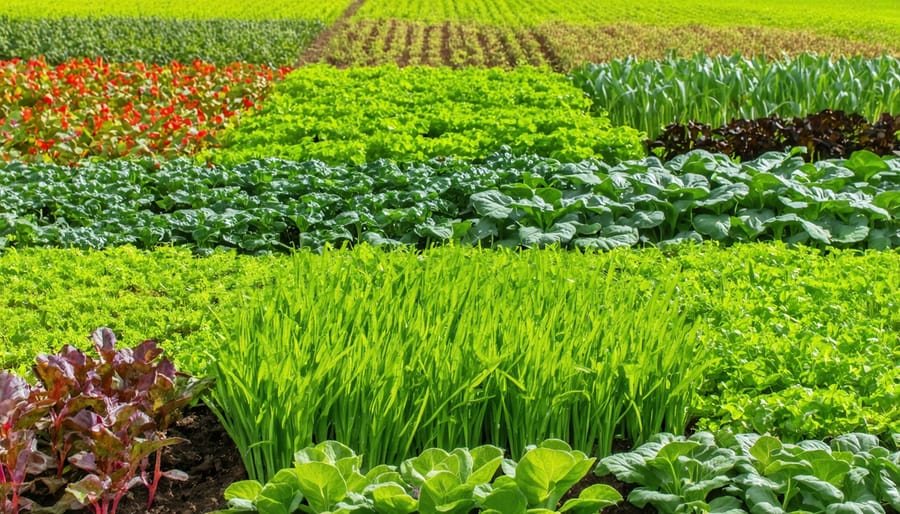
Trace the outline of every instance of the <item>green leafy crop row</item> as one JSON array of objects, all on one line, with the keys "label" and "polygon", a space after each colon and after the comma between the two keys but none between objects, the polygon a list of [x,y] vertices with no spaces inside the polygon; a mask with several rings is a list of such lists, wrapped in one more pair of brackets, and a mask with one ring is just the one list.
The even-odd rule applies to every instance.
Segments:
[{"label": "green leafy crop row", "polygon": [[[632,451],[603,458],[595,471],[597,475],[612,474],[624,482],[638,485],[628,494],[628,501],[640,509],[650,504],[661,514],[689,512],[746,513],[784,513],[788,512],[881,514],[900,507],[900,454],[883,446],[877,437],[862,433],[841,434],[830,441],[806,440],[796,444],[784,444],[774,437],[749,433],[736,434],[700,432],[687,438],[662,433]],[[900,443],[900,434],[894,434],[894,444]]]},{"label": "green leafy crop row", "polygon": [[[601,253],[488,251],[446,247],[424,253],[426,261],[468,261],[484,270],[529,269],[534,279],[516,303],[532,302],[544,287],[563,291],[598,278],[593,275],[612,271],[619,280],[636,284],[667,281],[666,270],[680,269],[676,302],[698,326],[698,338],[711,362],[691,409],[702,429],[769,432],[794,441],[808,437],[825,437],[851,431],[900,431],[900,253],[829,250],[827,254],[805,247],[791,249],[772,243],[737,245],[723,249],[710,244],[635,251],[624,249]],[[217,319],[230,322],[236,309],[249,306],[260,285],[294,282],[294,258],[281,256],[251,258],[222,252],[199,259],[186,250],[166,248],[147,253],[125,247],[98,252],[38,249],[6,250],[0,257],[0,352],[3,368],[24,371],[37,353],[57,351],[66,342],[88,349],[86,335],[100,323],[112,327],[122,341],[133,345],[147,338],[157,339],[180,367],[196,375],[205,375],[208,363],[201,351],[220,345],[226,329]],[[425,266],[402,251],[375,255],[374,261],[361,249],[299,258],[309,276],[340,272],[340,266],[364,281]],[[384,311],[401,310],[416,297],[392,296],[377,307]],[[458,281],[461,272],[448,265],[445,277],[431,279],[432,284]],[[518,316],[507,323],[543,323],[543,313],[529,318]],[[554,305],[564,306],[569,295],[552,296]],[[566,341],[566,329],[553,336]],[[511,330],[489,321],[494,330]],[[546,316],[562,314],[552,308]],[[331,297],[341,292],[332,286]],[[593,307],[589,316],[601,315]]]},{"label": "green leafy crop row", "polygon": [[588,64],[572,73],[573,82],[584,89],[593,102],[594,109],[607,114],[613,123],[635,127],[655,137],[666,124],[695,121],[716,126],[724,125],[734,118],[760,118],[774,114],[798,117],[828,109],[857,113],[874,121],[881,113],[900,114],[900,59],[889,56],[873,59],[858,57],[837,59],[811,54],[802,54],[797,57],[771,61],[761,57],[749,59],[738,55],[710,57],[702,54],[689,59],[671,56],[662,60],[641,60],[630,57],[599,64]]},{"label": "green leafy crop row", "polygon": [[310,65],[296,70],[278,84],[258,113],[243,118],[239,126],[220,135],[223,149],[210,151],[206,157],[221,163],[244,162],[254,158],[277,157],[299,160],[319,159],[329,163],[366,163],[383,157],[409,162],[434,157],[482,158],[507,144],[516,153],[533,153],[569,160],[598,156],[612,161],[643,156],[639,132],[627,127],[612,128],[607,118],[588,115],[589,101],[562,76],[545,69],[525,67],[510,71],[474,68],[462,69],[384,66],[341,70],[321,65]]},{"label": "green leafy crop row", "polygon": [[382,160],[359,166],[328,166],[314,160],[302,163],[272,159],[252,161],[232,167],[199,165],[182,159],[158,164],[123,161],[97,162],[78,168],[48,164],[0,163],[0,247],[51,246],[97,248],[127,244],[150,248],[158,244],[188,245],[203,254],[221,246],[255,254],[297,247],[320,249],[323,245],[365,242],[390,245],[456,242],[481,245],[539,247],[555,243],[570,247],[607,248],[711,239],[727,243],[774,239],[824,246],[886,248],[900,247],[900,161],[859,151],[851,159],[806,163],[799,157],[783,153],[770,153],[740,165],[723,156],[696,151],[663,164],[655,158],[610,165],[596,159],[567,164],[551,159],[498,152],[481,165],[440,158],[425,164],[397,164]]},{"label": "green leafy crop row", "polygon": [[237,19],[185,20],[161,18],[136,18],[124,17],[80,18],[76,17],[12,19],[0,16],[0,59],[44,57],[47,63],[56,64],[72,59],[93,58],[100,57],[111,62],[141,61],[145,63],[167,64],[173,61],[190,62],[197,59],[218,64],[241,62],[268,64],[274,67],[295,65],[302,51],[325,26],[320,21],[292,20],[241,20]]},{"label": "green leafy crop row", "polygon": [[[307,512],[318,514],[335,513],[425,514],[481,512],[487,514],[533,513],[596,514],[599,510],[622,500],[621,495],[609,485],[596,484],[577,491],[578,496],[569,492],[590,470],[596,459],[574,450],[564,441],[551,439],[529,447],[519,462],[504,457],[504,451],[497,446],[485,445],[474,448],[457,448],[449,452],[439,448],[431,448],[397,466],[380,464],[366,470],[360,456],[347,446],[335,441],[325,441],[294,453],[294,465],[280,470],[269,481],[246,480],[233,483],[224,491],[229,508],[212,514],[236,514],[258,512],[278,512],[288,514]],[[561,501],[568,493],[571,497]]]}]

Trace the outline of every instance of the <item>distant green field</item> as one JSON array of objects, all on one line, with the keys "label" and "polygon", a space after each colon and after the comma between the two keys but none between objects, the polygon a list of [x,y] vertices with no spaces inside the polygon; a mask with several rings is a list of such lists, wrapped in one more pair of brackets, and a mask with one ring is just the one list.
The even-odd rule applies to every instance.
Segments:
[{"label": "distant green field", "polygon": [[757,26],[807,30],[859,40],[872,40],[888,44],[900,43],[900,7],[897,0],[870,0],[852,3],[834,0],[800,0],[788,3],[777,0],[760,0],[752,2],[741,0],[724,0],[713,2],[706,0],[627,0],[619,2],[586,0],[549,0],[541,3],[528,0],[367,0],[355,16],[360,19],[376,19],[395,18],[428,22],[466,21],[515,26],[531,26],[549,22],[559,22],[587,25],[625,22],[668,26],[698,24],[717,26]]},{"label": "distant green field", "polygon": [[268,1],[250,0],[193,0],[189,2],[178,0],[160,0],[153,2],[138,0],[87,0],[76,2],[61,2],[54,0],[5,0],[0,6],[0,16],[7,16],[15,18],[38,18],[72,16],[127,16],[205,19],[221,18],[244,19],[317,19],[328,22],[335,20],[350,5],[350,0],[328,0],[324,1],[304,0],[272,0]]}]

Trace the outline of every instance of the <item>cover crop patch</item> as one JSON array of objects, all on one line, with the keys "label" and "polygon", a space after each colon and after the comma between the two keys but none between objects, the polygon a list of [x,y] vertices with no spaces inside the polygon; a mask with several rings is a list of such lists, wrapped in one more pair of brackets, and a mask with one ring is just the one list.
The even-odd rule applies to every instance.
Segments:
[{"label": "cover crop patch", "polygon": [[283,76],[286,70],[270,68],[264,65],[236,64],[219,67],[198,61],[187,64],[174,62],[164,66],[135,63],[114,64],[98,59],[71,60],[54,67],[41,60],[23,60],[0,61],[0,84],[5,90],[0,99],[0,151],[4,160],[74,163],[89,157],[109,158],[148,155],[167,157],[190,154],[215,143],[215,134],[242,113],[256,106],[275,78]]},{"label": "cover crop patch", "polygon": [[587,112],[589,101],[563,77],[545,69],[521,68],[509,72],[475,68],[460,70],[414,67],[400,69],[394,66],[342,70],[315,64],[297,69],[280,82],[256,114],[243,118],[239,126],[221,134],[222,149],[208,152],[202,156],[220,163],[240,163],[254,158],[277,157],[295,160],[317,159],[333,164],[352,162],[359,164],[385,158],[401,161],[419,161],[432,157],[482,158],[508,144],[514,153],[535,153],[564,160],[575,160],[596,156],[612,161],[642,156],[639,132],[627,127],[613,127],[604,116],[592,117]]},{"label": "cover crop patch", "polygon": [[74,59],[99,57],[112,62],[129,62],[136,61],[164,65],[174,61],[187,62],[198,60],[223,65],[238,62],[264,64],[271,66],[293,66],[304,49],[324,27],[323,23],[300,20],[244,20],[226,19],[204,20],[180,20],[161,18],[141,18],[115,17],[15,19],[0,17],[0,59],[43,57],[46,62],[55,65]]}]

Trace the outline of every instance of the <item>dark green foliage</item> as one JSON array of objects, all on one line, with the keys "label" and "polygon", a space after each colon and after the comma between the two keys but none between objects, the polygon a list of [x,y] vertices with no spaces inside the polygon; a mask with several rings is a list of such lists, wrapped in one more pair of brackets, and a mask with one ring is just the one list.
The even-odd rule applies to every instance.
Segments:
[{"label": "dark green foliage", "polygon": [[884,249],[900,246],[900,161],[860,151],[850,159],[807,163],[793,154],[771,153],[739,165],[724,156],[695,151],[663,164],[655,158],[610,165],[596,159],[567,164],[551,159],[497,153],[480,165],[446,158],[418,164],[398,164],[382,160],[359,166],[328,166],[315,161],[301,163],[274,159],[252,161],[233,167],[199,165],[183,159],[164,163],[98,162],[77,169],[59,165],[13,163],[0,166],[0,247],[50,246],[94,248],[131,244],[146,248],[162,244],[184,245],[205,253],[222,246],[253,254],[299,247],[318,249],[327,244],[355,243],[424,245],[452,241],[468,244],[533,247],[558,244],[568,247],[608,248],[707,239],[728,243],[773,240],[828,246]]}]

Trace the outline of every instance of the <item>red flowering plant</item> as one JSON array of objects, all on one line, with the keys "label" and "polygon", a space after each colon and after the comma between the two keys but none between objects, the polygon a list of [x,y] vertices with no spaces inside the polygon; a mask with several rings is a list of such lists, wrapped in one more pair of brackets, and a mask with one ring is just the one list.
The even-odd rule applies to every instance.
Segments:
[{"label": "red flowering plant", "polygon": [[89,157],[112,158],[137,156],[168,157],[191,154],[215,144],[215,134],[247,111],[257,107],[275,80],[283,77],[290,69],[242,63],[219,67],[200,61],[185,64],[174,62],[164,66],[136,62],[116,64],[97,59],[71,60],[54,67],[40,59],[22,60],[0,61],[0,155],[6,160],[70,162]]}]

